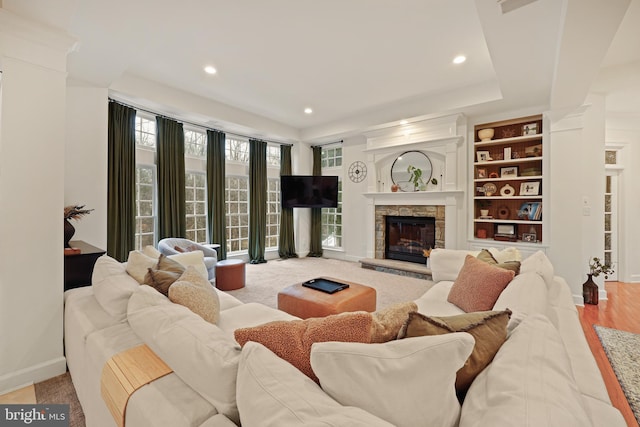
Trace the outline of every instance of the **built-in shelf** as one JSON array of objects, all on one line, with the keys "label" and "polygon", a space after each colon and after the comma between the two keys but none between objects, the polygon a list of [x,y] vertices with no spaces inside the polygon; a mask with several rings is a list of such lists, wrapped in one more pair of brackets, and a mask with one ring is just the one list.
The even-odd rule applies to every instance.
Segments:
[{"label": "built-in shelf", "polygon": [[543,178],[541,175],[537,175],[533,176],[520,176],[516,177],[500,178],[482,178],[474,179],[474,182],[486,182],[491,181],[489,182],[506,181],[520,181],[535,180],[539,180]]},{"label": "built-in shelf", "polygon": [[475,147],[486,147],[498,145],[511,144],[522,142],[525,142],[537,140],[542,140],[542,134],[538,134],[536,135],[530,135],[522,136],[507,138],[496,139],[489,141],[482,141],[474,143]]},{"label": "built-in shelf", "polygon": [[523,164],[531,162],[540,162],[544,159],[540,156],[535,157],[514,158],[505,160],[493,160],[481,162],[476,162],[475,165],[478,166],[501,165],[512,165],[512,164],[516,165]]}]

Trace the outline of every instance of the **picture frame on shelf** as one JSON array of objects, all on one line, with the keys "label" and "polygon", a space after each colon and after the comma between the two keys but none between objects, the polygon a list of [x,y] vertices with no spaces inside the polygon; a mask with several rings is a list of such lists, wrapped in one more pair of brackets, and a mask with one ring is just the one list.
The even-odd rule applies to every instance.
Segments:
[{"label": "picture frame on shelf", "polygon": [[538,134],[538,127],[537,123],[531,123],[527,124],[522,125],[522,135],[525,136],[530,135],[534,135]]},{"label": "picture frame on shelf", "polygon": [[476,152],[477,158],[477,162],[479,163],[486,162],[492,160],[490,156],[490,152],[488,151],[478,151]]},{"label": "picture frame on shelf", "polygon": [[511,159],[511,155],[512,151],[511,147],[505,147],[503,148],[504,160],[509,160]]},{"label": "picture frame on shelf", "polygon": [[485,168],[478,168],[477,171],[477,177],[478,179],[482,179],[487,178],[487,169]]},{"label": "picture frame on shelf", "polygon": [[495,223],[494,226],[494,240],[511,241],[517,241],[517,225],[513,223]]},{"label": "picture frame on shelf", "polygon": [[500,170],[500,177],[503,178],[511,178],[516,177],[518,176],[519,168],[518,166],[510,166],[506,167],[501,167]]},{"label": "picture frame on shelf", "polygon": [[520,191],[519,195],[522,196],[535,196],[539,195],[540,187],[540,183],[541,182],[538,181],[534,182],[522,182],[520,186]]},{"label": "picture frame on shelf", "polygon": [[525,242],[530,242],[534,243],[537,242],[537,235],[533,233],[523,233],[522,236],[522,240]]},{"label": "picture frame on shelf", "polygon": [[538,144],[526,147],[525,148],[525,157],[541,157],[542,155],[542,144]]}]

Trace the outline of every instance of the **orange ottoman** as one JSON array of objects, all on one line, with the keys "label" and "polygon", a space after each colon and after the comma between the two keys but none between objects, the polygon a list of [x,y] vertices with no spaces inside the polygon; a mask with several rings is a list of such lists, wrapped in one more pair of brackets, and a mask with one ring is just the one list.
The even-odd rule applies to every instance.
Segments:
[{"label": "orange ottoman", "polygon": [[217,262],[216,267],[216,288],[225,291],[235,290],[245,287],[245,262],[239,259],[228,259]]},{"label": "orange ottoman", "polygon": [[323,317],[344,312],[357,311],[375,312],[376,308],[376,290],[370,287],[351,282],[325,277],[326,279],[349,284],[349,288],[331,294],[305,287],[301,283],[287,287],[278,293],[278,309],[300,318],[304,319],[314,317]]}]

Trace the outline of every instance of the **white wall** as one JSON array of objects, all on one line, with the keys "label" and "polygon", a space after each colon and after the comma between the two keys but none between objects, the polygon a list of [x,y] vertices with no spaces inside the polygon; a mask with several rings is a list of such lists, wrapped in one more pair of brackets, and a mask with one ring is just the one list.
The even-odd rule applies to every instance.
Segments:
[{"label": "white wall", "polygon": [[75,204],[85,205],[94,211],[80,220],[72,222],[77,231],[71,240],[81,240],[106,250],[107,240],[107,179],[108,95],[107,88],[69,87],[67,91],[67,130],[65,152],[64,206]]},{"label": "white wall", "polygon": [[[584,108],[558,119],[552,120],[549,145],[550,155],[550,208],[544,212],[550,212],[549,237],[549,257],[554,265],[556,274],[564,277],[570,286],[576,303],[582,303],[582,284],[586,279],[589,259],[595,256],[601,257],[604,249],[604,191],[605,185],[604,150],[604,96],[590,95]],[[602,278],[600,276],[601,297],[605,296]]]},{"label": "white wall", "polygon": [[0,65],[2,72],[0,131],[0,335],[2,342],[0,349],[0,393],[25,384],[43,380],[65,372],[66,366],[63,350],[63,204],[64,178],[66,54],[73,39],[26,21],[0,8]]},{"label": "white wall", "polygon": [[369,210],[365,207],[369,202],[362,194],[367,191],[367,179],[359,183],[355,183],[348,178],[348,167],[357,160],[366,163],[366,155],[362,152],[366,147],[366,140],[364,136],[357,136],[349,138],[345,138],[342,147],[342,161],[343,175],[342,184],[342,226],[343,246],[341,254],[330,250],[324,250],[325,256],[355,261],[366,257],[367,241],[374,238],[369,225],[374,223],[374,218],[365,218],[364,216]]}]

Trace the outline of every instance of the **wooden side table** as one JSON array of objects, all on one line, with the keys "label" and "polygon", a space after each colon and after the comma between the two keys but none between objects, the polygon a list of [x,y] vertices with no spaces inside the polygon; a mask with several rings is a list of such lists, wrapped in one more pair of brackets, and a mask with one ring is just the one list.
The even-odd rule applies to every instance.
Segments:
[{"label": "wooden side table", "polygon": [[216,267],[216,287],[221,290],[226,291],[239,289],[245,287],[245,262],[239,259],[228,259],[217,262]]},{"label": "wooden side table", "polygon": [[106,253],[106,251],[91,245],[83,241],[70,241],[70,247],[80,249],[80,253],[64,255],[64,290],[91,285],[91,278],[96,260],[101,256]]}]

